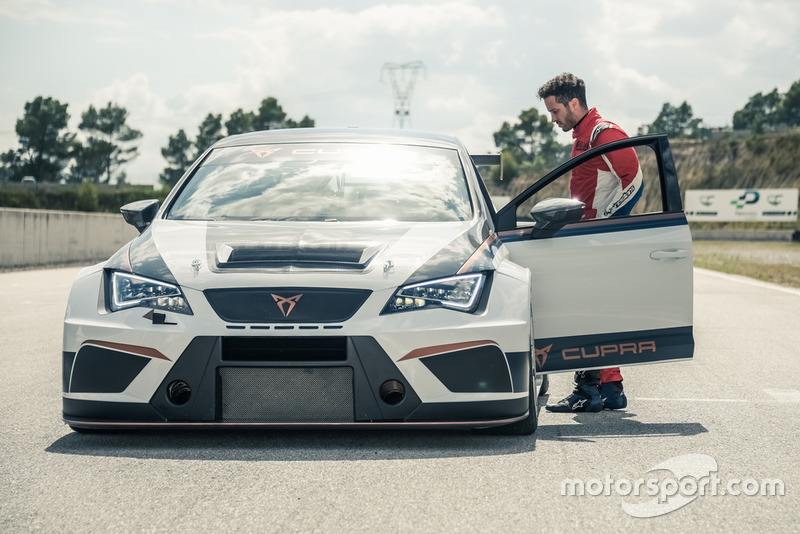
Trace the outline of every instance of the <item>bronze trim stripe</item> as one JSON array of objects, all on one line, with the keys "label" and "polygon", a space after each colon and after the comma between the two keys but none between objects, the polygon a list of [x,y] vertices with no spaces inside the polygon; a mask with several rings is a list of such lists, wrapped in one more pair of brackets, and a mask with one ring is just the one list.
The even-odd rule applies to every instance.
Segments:
[{"label": "bronze trim stripe", "polygon": [[445,353],[472,348],[491,345],[499,347],[498,343],[490,340],[482,340],[476,341],[455,343],[421,348],[413,350],[399,360],[397,361],[402,361],[430,356],[432,355]]},{"label": "bronze trim stripe", "polygon": [[156,349],[152,348],[126,344],[94,340],[88,340],[82,343],[81,347],[89,345],[115,350],[141,356],[169,361],[172,361],[170,359]]}]

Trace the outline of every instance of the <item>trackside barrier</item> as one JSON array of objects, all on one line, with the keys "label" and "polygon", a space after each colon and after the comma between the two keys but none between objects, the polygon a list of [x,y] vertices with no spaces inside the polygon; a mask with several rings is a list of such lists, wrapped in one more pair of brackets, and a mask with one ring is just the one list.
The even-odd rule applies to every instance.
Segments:
[{"label": "trackside barrier", "polygon": [[734,241],[800,241],[800,230],[783,230],[779,229],[769,230],[720,229],[697,229],[691,228],[692,240],[711,240]]},{"label": "trackside barrier", "polygon": [[[106,259],[138,234],[133,227],[124,222],[122,216],[117,214],[46,210],[0,208],[0,270],[8,270],[80,263],[89,264]],[[702,230],[692,229],[692,236],[697,240],[800,241],[800,230],[774,230],[758,231],[736,230]]]},{"label": "trackside barrier", "polygon": [[106,259],[138,234],[136,230],[125,222],[121,215],[117,214],[46,210],[0,208],[0,270],[7,270],[80,263],[89,264]]}]

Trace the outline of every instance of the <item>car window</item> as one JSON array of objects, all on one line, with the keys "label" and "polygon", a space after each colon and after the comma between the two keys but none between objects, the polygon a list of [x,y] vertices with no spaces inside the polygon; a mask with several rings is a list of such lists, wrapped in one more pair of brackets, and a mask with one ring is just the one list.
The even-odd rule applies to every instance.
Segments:
[{"label": "car window", "polygon": [[181,190],[170,207],[168,219],[255,220],[358,221],[371,220],[426,221],[451,221],[470,220],[472,207],[463,170],[456,150],[425,147],[352,144],[277,144],[265,146],[227,147],[214,149]]},{"label": "car window", "polygon": [[[553,198],[575,198],[585,203],[582,221],[615,217],[623,217],[664,211],[662,200],[662,186],[655,152],[651,146],[638,146],[634,148],[622,148],[590,159],[581,165],[567,172],[541,188],[517,207],[517,223],[522,227],[533,223],[530,211],[540,201]],[[616,173],[624,174],[626,164],[629,177],[636,185],[630,191],[631,198],[627,198],[625,192],[620,186]],[[641,177],[641,186],[635,178],[637,164]],[[618,169],[613,169],[618,162]]]}]

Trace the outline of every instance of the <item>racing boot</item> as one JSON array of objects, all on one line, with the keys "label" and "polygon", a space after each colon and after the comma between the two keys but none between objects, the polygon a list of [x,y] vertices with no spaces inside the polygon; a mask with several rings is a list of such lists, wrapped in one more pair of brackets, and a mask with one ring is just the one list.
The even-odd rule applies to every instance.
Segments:
[{"label": "racing boot", "polygon": [[599,388],[604,410],[605,409],[624,409],[627,405],[627,399],[623,390],[622,381],[607,382],[600,384]]},{"label": "racing boot", "polygon": [[575,387],[570,395],[554,404],[549,404],[545,406],[546,410],[552,412],[568,413],[587,412],[600,412],[603,408],[603,403],[599,389],[599,371],[581,371],[575,373]]}]

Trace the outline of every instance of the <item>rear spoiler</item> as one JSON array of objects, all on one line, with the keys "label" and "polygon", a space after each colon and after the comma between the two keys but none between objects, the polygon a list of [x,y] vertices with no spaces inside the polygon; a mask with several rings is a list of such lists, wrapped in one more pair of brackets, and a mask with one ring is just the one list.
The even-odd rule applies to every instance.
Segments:
[{"label": "rear spoiler", "polygon": [[470,157],[476,166],[500,166],[499,178],[502,182],[503,174],[502,156],[499,152],[498,154],[482,154],[474,155],[470,154]]}]

